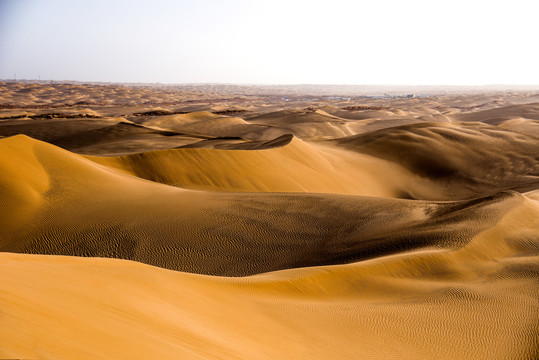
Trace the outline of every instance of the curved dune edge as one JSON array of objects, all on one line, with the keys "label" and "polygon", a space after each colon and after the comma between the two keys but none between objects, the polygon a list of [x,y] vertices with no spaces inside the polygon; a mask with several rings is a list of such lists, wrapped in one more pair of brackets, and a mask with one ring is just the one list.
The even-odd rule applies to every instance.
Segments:
[{"label": "curved dune edge", "polygon": [[[39,150],[34,146],[38,143],[26,143],[22,144],[18,141],[13,141],[13,138],[4,138],[0,140],[0,168],[2,172],[0,176],[0,214],[5,215],[0,217],[0,228],[6,229],[19,227],[32,220],[38,210],[43,204],[42,194],[50,187],[50,179],[46,168],[41,164],[37,158]],[[9,214],[16,214],[16,216],[6,216]]]},{"label": "curved dune edge", "polygon": [[333,147],[307,143],[294,137],[290,142],[282,142],[282,146],[251,150],[229,150],[198,148],[189,148],[162,150],[116,157],[107,157],[85,156],[89,160],[130,175],[153,181],[188,189],[235,192],[305,192],[390,197],[408,197],[432,199],[443,193],[441,187],[415,175],[397,164],[371,156]]},{"label": "curved dune edge", "polygon": [[168,271],[129,261],[1,253],[0,258],[0,310],[0,356],[6,358],[80,359],[110,358],[275,359],[331,358],[394,359],[408,358],[427,359],[507,358],[534,359],[538,356],[537,317],[539,310],[539,295],[535,278],[538,260],[539,203],[533,194],[504,216],[494,227],[479,234],[466,246],[458,250],[420,251],[345,265],[287,270],[244,278],[219,278]]},{"label": "curved dune edge", "polygon": [[[254,191],[317,192],[439,200],[469,199],[505,190],[529,191],[539,185],[539,170],[537,166],[539,147],[536,136],[522,134],[502,127],[479,123],[422,122],[385,129],[324,142],[308,143],[294,137],[291,142],[268,152],[257,151],[240,153],[232,153],[222,150],[200,148],[214,145],[240,148],[249,144],[223,145],[216,140],[204,141],[191,145],[198,148],[158,151],[112,158],[87,157],[94,161],[150,180],[187,188],[223,191]],[[254,144],[245,148],[254,149]]]}]

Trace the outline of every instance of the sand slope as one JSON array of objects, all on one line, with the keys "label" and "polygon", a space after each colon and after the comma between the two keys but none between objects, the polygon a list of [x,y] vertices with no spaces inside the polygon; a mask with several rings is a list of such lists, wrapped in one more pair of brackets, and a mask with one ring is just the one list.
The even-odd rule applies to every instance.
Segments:
[{"label": "sand slope", "polygon": [[539,187],[539,141],[535,137],[518,133],[502,128],[481,123],[421,123],[381,130],[331,141],[340,146],[401,164],[413,173],[435,182],[444,187],[444,192],[436,195],[438,199],[470,198],[495,192],[504,189],[512,189],[524,191]]},{"label": "sand slope", "polygon": [[[476,234],[494,223],[520,201],[520,194],[507,192],[470,201],[450,202],[433,202],[322,194],[229,193],[189,191],[146,180],[106,167],[57,147],[21,135],[0,140],[0,145],[4,154],[3,181],[0,194],[8,196],[1,211],[0,251],[50,254],[115,257],[135,260],[172,269],[217,275],[246,275],[293,267],[343,263],[411,249],[429,247],[459,247],[466,243]],[[282,148],[257,151],[228,151],[208,150],[202,159],[211,160],[210,154],[224,154],[214,159],[219,165],[239,155],[244,163],[252,155],[261,154],[247,169],[252,175],[238,184],[246,186],[240,190],[258,190],[273,186],[282,186],[334,180],[315,173],[294,183],[289,177],[302,175],[299,167],[306,158],[305,154],[290,153],[294,158],[285,157],[287,146]],[[159,159],[150,156],[170,156],[170,151],[136,155],[134,161],[150,154],[149,161],[137,163],[150,174],[155,166],[183,176],[188,169],[180,162],[182,157]],[[268,166],[255,167],[263,159],[282,165],[294,159],[295,172],[273,175]],[[223,184],[239,171],[225,167]],[[184,149],[175,152],[200,151],[207,149]],[[200,174],[219,174],[214,170]],[[296,140],[300,152],[303,144]],[[115,161],[119,158],[98,158]]]},{"label": "sand slope", "polygon": [[228,85],[138,86],[0,82],[0,359],[539,359],[539,190],[538,92],[466,93],[412,97],[393,96],[369,97],[361,93],[336,95],[337,87],[247,87]]},{"label": "sand slope", "polygon": [[539,230],[539,202],[523,196],[521,203],[491,228],[475,236],[468,245],[458,250],[424,251],[340,266],[290,270],[240,279],[208,277],[173,272],[120,260],[0,254],[1,278],[0,356],[50,359],[167,358],[276,359],[380,358],[451,359],[534,359],[539,353],[537,338],[539,307],[539,294],[536,280],[538,247],[536,234]]},{"label": "sand slope", "polygon": [[[224,191],[304,192],[333,193],[394,197],[405,191],[401,183],[413,185],[414,176],[397,165],[365,155],[333,148],[315,146],[294,138],[287,142],[280,141],[280,146],[271,149],[230,151],[217,149],[190,148],[160,151],[116,157],[88,157],[91,161],[146,179],[185,188]],[[394,177],[400,177],[400,182],[393,181]]]},{"label": "sand slope", "polygon": [[480,121],[495,124],[506,119],[518,117],[535,120],[539,120],[539,103],[532,103],[528,104],[523,104],[500,107],[486,110],[466,112],[451,116],[456,120],[463,121]]},{"label": "sand slope", "polygon": [[329,138],[342,137],[357,134],[361,129],[363,124],[332,115],[322,110],[308,108],[306,109],[297,109],[277,111],[249,117],[248,122],[251,124],[256,124],[274,127],[293,134],[302,139]]}]

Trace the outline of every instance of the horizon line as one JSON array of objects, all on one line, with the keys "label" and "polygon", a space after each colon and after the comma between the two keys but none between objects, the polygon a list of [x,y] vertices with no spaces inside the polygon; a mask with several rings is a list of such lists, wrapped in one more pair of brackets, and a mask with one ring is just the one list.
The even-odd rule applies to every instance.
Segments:
[{"label": "horizon line", "polygon": [[378,87],[537,87],[539,90],[539,84],[494,83],[482,84],[401,84],[382,83],[378,84],[374,83],[357,84],[345,83],[341,84],[335,83],[260,83],[208,82],[191,82],[179,83],[132,81],[110,81],[88,80],[75,80],[65,79],[61,80],[49,79],[25,79],[5,78],[0,80],[2,82],[43,82],[66,83],[80,83],[103,84],[140,85],[138,84],[151,85],[178,86],[193,85],[213,85],[236,86],[341,86]]}]

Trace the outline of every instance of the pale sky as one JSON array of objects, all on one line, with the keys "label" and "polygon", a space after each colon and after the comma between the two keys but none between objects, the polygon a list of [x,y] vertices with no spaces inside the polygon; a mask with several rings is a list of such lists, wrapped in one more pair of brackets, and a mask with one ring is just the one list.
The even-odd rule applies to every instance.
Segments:
[{"label": "pale sky", "polygon": [[176,0],[124,0],[0,0],[0,79],[28,79],[121,82],[283,84],[367,84],[432,85],[539,84],[539,0],[490,1],[474,0],[385,0],[362,1],[342,0]]}]

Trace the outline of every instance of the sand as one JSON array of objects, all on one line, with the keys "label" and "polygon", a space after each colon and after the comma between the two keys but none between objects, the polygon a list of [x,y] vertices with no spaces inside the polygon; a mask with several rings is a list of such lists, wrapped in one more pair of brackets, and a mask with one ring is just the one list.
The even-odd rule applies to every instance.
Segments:
[{"label": "sand", "polygon": [[534,359],[539,357],[539,179],[538,96],[532,92],[508,92],[435,95],[410,99],[338,98],[310,101],[308,93],[284,102],[281,88],[183,88],[82,84],[0,83],[0,234],[0,358],[49,359],[307,359]]}]

